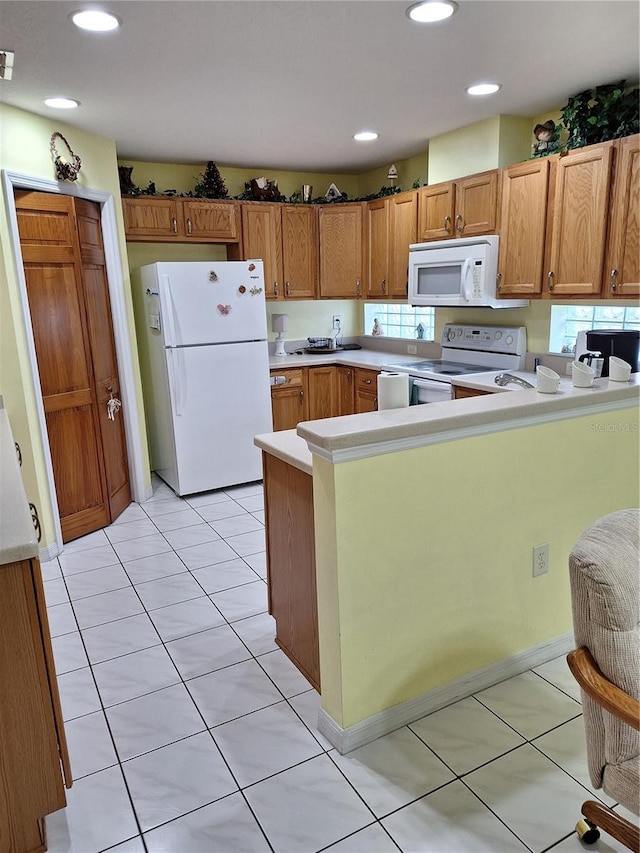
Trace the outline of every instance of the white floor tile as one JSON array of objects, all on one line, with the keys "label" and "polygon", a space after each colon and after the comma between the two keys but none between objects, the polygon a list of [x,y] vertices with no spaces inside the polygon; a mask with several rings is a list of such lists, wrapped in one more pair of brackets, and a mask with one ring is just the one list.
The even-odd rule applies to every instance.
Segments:
[{"label": "white floor tile", "polygon": [[541,676],[569,695],[578,702],[581,702],[581,692],[579,686],[570,671],[566,660],[566,656],[561,656],[538,667],[535,667],[533,671]]},{"label": "white floor tile", "polygon": [[207,596],[157,609],[149,615],[163,641],[167,642],[182,637],[225,624],[225,620]]},{"label": "white floor tile", "polygon": [[264,491],[262,481],[255,481],[257,482],[239,485],[226,488],[225,490],[228,495],[235,500],[241,499],[252,496],[263,495]]},{"label": "white floor tile", "polygon": [[262,493],[251,496],[234,498],[243,508],[252,513],[264,510],[264,497]]},{"label": "white floor tile", "polygon": [[180,511],[189,508],[183,499],[172,493],[161,496],[159,495],[151,500],[146,502],[142,505],[145,512],[150,518],[154,519],[158,517]]},{"label": "white floor tile", "polygon": [[188,689],[209,727],[216,726],[282,700],[281,695],[260,668],[252,659],[191,680],[187,684]]},{"label": "white floor tile", "polygon": [[109,541],[103,528],[66,543],[64,542],[62,556],[67,556],[77,552],[102,546],[109,546]]},{"label": "white floor tile", "polygon": [[78,627],[72,606],[68,602],[47,607],[47,615],[51,637],[53,638],[70,633],[77,632]]},{"label": "white floor tile", "polygon": [[259,521],[261,525],[265,526],[265,514],[264,510],[258,510],[260,511],[256,511],[252,512],[253,517],[258,521]]},{"label": "white floor tile", "polygon": [[138,538],[120,542],[113,545],[114,549],[117,554],[119,559],[124,562],[158,554],[171,550],[171,546],[160,532],[153,535],[149,535]]},{"label": "white floor tile", "polygon": [[146,853],[141,835],[127,841],[110,848],[109,849],[108,853]]},{"label": "white floor tile", "polygon": [[239,784],[243,788],[306,760],[321,753],[322,749],[286,702],[281,702],[219,726],[211,731],[216,742]]},{"label": "white floor tile", "polygon": [[96,853],[139,834],[120,768],[113,767],[78,780],[67,792],[67,807],[49,816],[46,821],[48,846],[48,853]]},{"label": "white floor tile", "polygon": [[210,522],[213,529],[222,537],[226,539],[250,532],[262,530],[263,525],[254,518],[252,514],[248,514]]},{"label": "white floor tile", "polygon": [[110,733],[103,712],[99,711],[65,722],[65,729],[69,750],[70,760],[74,782],[83,777],[117,764],[118,760]]},{"label": "white floor tile", "polygon": [[75,600],[131,586],[131,581],[122,566],[118,564],[68,576],[66,582],[71,600]]},{"label": "white floor tile", "polygon": [[218,538],[216,541],[210,541],[180,549],[176,552],[188,568],[192,570],[234,559],[238,556],[234,550],[224,541]]},{"label": "white floor tile", "polygon": [[143,612],[144,609],[133,587],[128,587],[73,601],[73,606],[79,626],[81,630]]},{"label": "white floor tile", "polygon": [[146,833],[145,837],[148,853],[270,853],[270,849],[261,830],[241,794],[237,793],[190,813],[159,828]]},{"label": "white floor tile", "polygon": [[120,515],[113,523],[113,525],[125,524],[134,521],[143,520],[147,518],[147,516],[139,503],[131,503]]},{"label": "white floor tile", "polygon": [[45,581],[57,579],[63,577],[61,568],[57,558],[53,558],[47,561],[41,561],[40,565],[42,581]]},{"label": "white floor tile", "polygon": [[258,820],[263,827],[276,853],[287,853],[319,850],[372,823],[374,817],[329,758],[324,754],[247,788],[245,794]]},{"label": "white floor tile", "polygon": [[565,722],[581,713],[581,706],[562,692],[532,672],[526,672],[476,694],[476,698],[519,733],[529,740]]},{"label": "white floor tile", "polygon": [[254,656],[261,655],[278,648],[275,642],[275,620],[269,613],[263,612],[253,616],[235,621],[232,629],[237,633]]},{"label": "white floor tile", "polygon": [[189,506],[178,511],[156,516],[154,516],[154,522],[157,528],[163,533],[184,528],[202,523],[201,517]]},{"label": "white floor tile", "polygon": [[180,679],[179,675],[164,646],[156,646],[94,665],[93,669],[99,692],[105,707],[111,706],[178,683]]},{"label": "white floor tile", "polygon": [[100,700],[90,668],[88,667],[59,675],[57,679],[62,709],[63,721],[67,721],[102,709]]},{"label": "white floor tile", "polygon": [[186,680],[238,663],[251,657],[250,653],[244,644],[237,636],[229,625],[222,626],[194,634],[167,643],[166,647],[182,678]]},{"label": "white floor tile", "polygon": [[163,553],[130,561],[124,562],[124,568],[132,583],[137,584],[171,575],[179,574],[188,571],[185,565],[173,551],[168,551]]},{"label": "white floor tile", "polygon": [[280,649],[260,656],[257,660],[260,665],[286,698],[288,698],[307,691],[311,685],[305,677]]},{"label": "white floor tile", "polygon": [[457,775],[462,775],[526,742],[521,736],[471,696],[413,723],[409,726]]},{"label": "white floor tile", "polygon": [[151,829],[210,803],[239,789],[208,732],[204,732],[187,738],[124,762],[123,767],[137,816],[143,831]]},{"label": "white floor tile", "polygon": [[228,501],[229,499],[226,493],[222,490],[217,490],[189,496],[185,498],[186,503],[195,508],[206,506],[217,503]]},{"label": "white floor tile", "polygon": [[205,730],[205,725],[183,683],[172,686],[106,709],[106,713],[120,759],[125,760],[169,744],[173,742]]},{"label": "white floor tile", "polygon": [[65,603],[69,601],[69,597],[64,579],[60,577],[43,582],[46,605],[49,607]]},{"label": "white floor tile", "polygon": [[380,824],[372,824],[372,825],[349,836],[345,839],[327,848],[325,853],[398,853],[398,846],[393,842],[388,834]]},{"label": "white floor tile", "polygon": [[266,551],[264,551],[253,554],[244,556],[243,558],[246,563],[264,579],[267,577],[266,556]]},{"label": "white floor tile", "polygon": [[233,622],[267,611],[267,589],[265,584],[261,579],[254,582],[210,595],[212,601],[228,621]]},{"label": "white floor tile", "polygon": [[228,543],[238,555],[243,557],[249,555],[261,552],[265,550],[265,535],[264,528],[260,527],[260,529],[255,531],[232,536],[227,541]]},{"label": "white floor tile", "polygon": [[160,644],[161,640],[152,622],[146,612],[135,615],[83,630],[83,636],[89,658],[92,665]]},{"label": "white floor tile", "polygon": [[158,529],[149,518],[145,517],[137,520],[109,527],[106,531],[108,538],[113,545],[134,539],[157,534]]},{"label": "white floor tile", "polygon": [[201,597],[206,593],[189,572],[178,574],[136,584],[136,590],[146,609],[150,611],[176,603]]},{"label": "white floor tile", "polygon": [[100,568],[105,566],[118,564],[118,557],[111,544],[107,542],[97,547],[92,547],[87,549],[64,551],[58,558],[62,571],[65,576]]},{"label": "white floor tile", "polygon": [[226,499],[215,503],[199,506],[196,508],[199,515],[207,522],[213,522],[234,516],[241,516],[248,513],[246,510],[233,500]]},{"label": "white floor tile", "polygon": [[453,780],[455,776],[422,742],[415,734],[405,727],[380,738],[345,755],[340,755],[335,749],[328,754],[348,779],[374,813],[379,818],[440,787]]},{"label": "white floor tile", "polygon": [[325,751],[333,749],[333,745],[330,742],[318,729],[318,713],[321,707],[321,695],[313,688],[306,692],[293,697],[288,700],[290,704],[306,725]]},{"label": "white floor tile", "polygon": [[235,559],[193,570],[193,576],[207,593],[213,593],[250,583],[258,580],[258,576],[240,557]]},{"label": "white floor tile", "polygon": [[58,675],[88,666],[89,664],[81,636],[78,630],[70,633],[57,636],[52,638],[52,646],[54,655],[55,669]]},{"label": "white floor tile", "polygon": [[208,523],[201,519],[198,523],[191,526],[169,531],[167,531],[163,534],[172,547],[177,551],[188,547],[197,545],[216,540],[220,538]]},{"label": "white floor tile", "polygon": [[382,820],[382,824],[405,853],[527,853],[527,849],[460,781],[455,781],[443,788],[411,804]]},{"label": "white floor tile", "polygon": [[465,784],[536,853],[561,840],[574,826],[574,815],[579,815],[581,803],[588,797],[588,792],[567,774],[533,747],[527,744],[465,776]]}]

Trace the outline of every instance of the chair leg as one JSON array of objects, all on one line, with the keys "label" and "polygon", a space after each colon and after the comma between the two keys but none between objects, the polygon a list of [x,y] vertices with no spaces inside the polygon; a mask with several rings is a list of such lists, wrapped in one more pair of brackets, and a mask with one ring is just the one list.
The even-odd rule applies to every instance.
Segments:
[{"label": "chair leg", "polygon": [[585,801],[580,809],[587,821],[579,821],[576,826],[576,830],[581,840],[588,844],[594,843],[599,838],[598,826],[630,850],[636,853],[640,850],[640,829],[603,804],[593,801]]}]

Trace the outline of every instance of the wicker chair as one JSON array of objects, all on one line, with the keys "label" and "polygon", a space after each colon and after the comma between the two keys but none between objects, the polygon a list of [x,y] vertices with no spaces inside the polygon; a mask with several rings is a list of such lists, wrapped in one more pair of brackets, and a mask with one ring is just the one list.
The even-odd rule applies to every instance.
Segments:
[{"label": "wicker chair", "polygon": [[[589,771],[592,784],[635,814],[640,814],[639,754],[640,750],[640,635],[639,631],[640,545],[640,510],[630,509],[612,513],[596,522],[583,533],[570,553],[569,562],[575,640],[578,648],[567,656],[568,664],[582,691],[584,723]],[[583,819],[575,827],[582,841],[588,844],[598,840],[598,826],[631,850],[640,850],[640,833],[637,827],[602,803],[590,800],[582,804]]]}]

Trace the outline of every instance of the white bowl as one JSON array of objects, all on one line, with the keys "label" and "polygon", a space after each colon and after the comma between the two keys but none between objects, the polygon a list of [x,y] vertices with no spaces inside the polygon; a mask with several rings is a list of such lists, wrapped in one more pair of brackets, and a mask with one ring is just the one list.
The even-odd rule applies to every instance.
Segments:
[{"label": "white bowl", "polygon": [[572,383],[574,387],[592,387],[595,376],[595,369],[583,362],[577,361],[572,362]]},{"label": "white bowl", "polygon": [[609,361],[609,377],[611,381],[618,382],[628,382],[631,374],[631,365],[616,356],[610,356]]},{"label": "white bowl", "polygon": [[536,369],[537,379],[537,383],[536,388],[539,393],[553,394],[557,393],[561,376],[551,369],[541,365],[538,365]]}]

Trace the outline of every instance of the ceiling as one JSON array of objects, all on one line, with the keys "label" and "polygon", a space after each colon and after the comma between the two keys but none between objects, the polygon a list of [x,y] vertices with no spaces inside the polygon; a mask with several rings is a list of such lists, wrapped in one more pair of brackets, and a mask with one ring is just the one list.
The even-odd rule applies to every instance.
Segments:
[{"label": "ceiling", "polygon": [[[106,0],[98,4],[80,0],[0,1],[0,49],[15,51],[13,80],[0,82],[0,96],[3,102],[115,140],[119,159],[200,164],[208,160],[227,165],[359,173],[427,150],[429,138],[498,114],[533,116],[564,105],[568,97],[593,86],[623,79],[639,81],[640,4],[633,0],[461,0],[458,11],[450,20],[431,26],[412,24],[404,13],[411,0],[180,0]],[[78,30],[67,17],[74,10],[93,4],[119,15],[123,26],[115,33],[91,34]],[[491,97],[473,98],[465,93],[466,85],[487,79],[502,82],[502,90]],[[60,93],[82,102],[78,110],[57,112],[43,105],[42,98]],[[376,129],[381,136],[376,142],[356,143],[351,135],[362,129]]]}]

